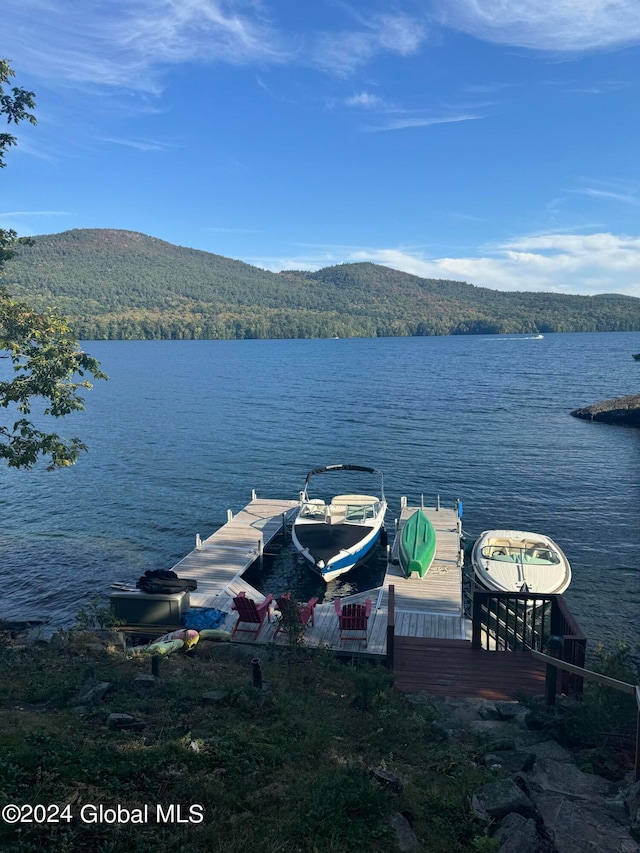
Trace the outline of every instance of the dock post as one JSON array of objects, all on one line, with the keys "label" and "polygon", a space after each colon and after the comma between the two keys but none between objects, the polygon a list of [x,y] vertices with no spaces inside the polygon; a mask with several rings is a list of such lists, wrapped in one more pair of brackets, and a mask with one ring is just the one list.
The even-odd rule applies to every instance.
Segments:
[{"label": "dock post", "polygon": [[256,490],[254,489],[252,489],[251,494],[251,500],[254,501],[255,501],[257,496],[256,494]]},{"label": "dock post", "polygon": [[264,541],[262,536],[262,534],[258,542],[258,550],[260,569],[263,565],[264,545]]},{"label": "dock post", "polygon": [[283,540],[286,540],[286,532],[287,514],[285,510],[282,515],[282,532]]},{"label": "dock post", "polygon": [[202,544],[201,538],[199,533],[197,534],[196,535],[196,548],[197,550],[201,550]]},{"label": "dock post", "polygon": [[474,593],[473,598],[472,621],[472,649],[482,649],[482,600],[479,595]]},{"label": "dock post", "polygon": [[439,511],[440,509],[440,496],[438,493],[437,497],[437,501],[436,510]]},{"label": "dock post", "polygon": [[233,514],[231,509],[228,509],[227,512],[227,523],[231,522],[233,519]]},{"label": "dock post", "polygon": [[152,655],[151,662],[151,667],[152,675],[156,678],[160,678],[160,663],[161,659],[160,655]]},{"label": "dock post", "polygon": [[[554,706],[556,702],[556,694],[557,676],[558,672],[557,667],[551,664],[546,664],[545,699],[547,705]],[[561,636],[553,635],[549,637],[548,643],[550,655],[559,659],[563,644],[563,639]]]},{"label": "dock post", "polygon": [[400,503],[401,509],[406,508],[407,504],[407,497],[405,496],[401,496]]},{"label": "dock post", "polygon": [[260,659],[256,658],[251,659],[253,686],[260,691],[262,688],[262,681],[261,664]]},{"label": "dock post", "polygon": [[420,503],[421,509],[424,509],[424,494],[421,494],[421,505]]},{"label": "dock post", "polygon": [[394,648],[395,626],[395,587],[392,583],[388,589],[388,607],[387,630],[387,645],[386,664],[389,669],[393,670],[394,662]]},{"label": "dock post", "polygon": [[636,743],[635,762],[635,782],[640,782],[640,687],[636,685],[635,690],[635,694],[637,709]]}]

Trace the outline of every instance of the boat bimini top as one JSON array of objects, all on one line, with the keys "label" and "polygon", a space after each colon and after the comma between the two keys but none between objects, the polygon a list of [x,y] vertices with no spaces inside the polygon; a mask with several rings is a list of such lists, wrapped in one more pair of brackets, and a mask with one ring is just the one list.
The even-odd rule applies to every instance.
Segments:
[{"label": "boat bimini top", "polygon": [[381,492],[380,499],[384,500],[383,475],[379,470],[367,467],[356,465],[352,465],[336,464],[313,469],[307,473],[304,485],[304,489],[301,493],[301,500],[305,501],[308,500],[307,487],[312,476],[323,473],[335,471],[359,471],[379,475],[381,479]]},{"label": "boat bimini top", "polygon": [[[329,524],[343,523],[350,524],[361,524],[374,523],[374,519],[378,516],[382,505],[386,506],[383,488],[383,473],[373,468],[355,465],[331,465],[309,471],[306,477],[303,491],[300,494],[301,507],[300,518],[310,520],[323,521]],[[359,471],[379,475],[381,479],[381,492],[380,496],[360,494],[342,494],[334,496],[328,505],[321,499],[309,499],[307,491],[308,484],[312,476],[333,471]]]}]

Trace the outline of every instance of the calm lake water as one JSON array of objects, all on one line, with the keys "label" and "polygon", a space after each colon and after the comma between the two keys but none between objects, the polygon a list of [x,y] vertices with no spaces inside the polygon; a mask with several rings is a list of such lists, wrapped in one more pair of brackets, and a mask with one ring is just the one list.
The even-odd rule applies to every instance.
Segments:
[{"label": "calm lake water", "polygon": [[[0,559],[3,571],[0,615],[43,615],[64,626],[73,622],[73,613],[116,580],[134,582],[146,568],[169,568],[193,547],[196,533],[207,536],[225,521],[227,507],[237,511],[249,501],[252,487],[263,497],[297,497],[308,469],[332,463],[356,463],[383,470],[391,530],[403,494],[412,502],[464,501],[463,527],[471,539],[487,528],[506,527],[544,532],[559,542],[573,565],[573,583],[565,597],[593,644],[624,639],[637,649],[640,602],[640,430],[578,421],[567,414],[573,408],[640,390],[640,366],[630,355],[640,350],[639,333],[550,334],[541,339],[502,336],[274,341],[93,342],[85,346],[111,377],[86,395],[87,410],[55,425],[62,435],[79,435],[91,449],[74,468],[57,472],[0,470]],[[274,594],[289,588],[300,597],[318,593],[318,582],[288,547],[251,581]],[[380,555],[329,587],[329,597],[378,583],[384,563]]]}]

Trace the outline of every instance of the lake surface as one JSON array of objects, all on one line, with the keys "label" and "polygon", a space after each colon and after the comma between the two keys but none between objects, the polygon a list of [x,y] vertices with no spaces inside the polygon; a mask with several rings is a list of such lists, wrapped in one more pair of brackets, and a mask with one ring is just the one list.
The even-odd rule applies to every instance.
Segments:
[{"label": "lake surface", "polygon": [[[3,571],[0,615],[44,615],[63,625],[71,624],[78,609],[116,580],[133,582],[148,568],[169,568],[194,547],[196,533],[207,536],[225,522],[227,507],[237,511],[249,501],[252,487],[262,496],[296,498],[308,469],[338,462],[378,467],[385,475],[389,530],[398,514],[401,494],[433,506],[438,493],[444,505],[464,501],[463,528],[471,539],[487,528],[519,528],[547,533],[561,545],[573,566],[573,583],[565,597],[591,641],[612,645],[619,637],[637,647],[640,604],[640,430],[579,421],[568,414],[575,407],[639,391],[640,365],[630,355],[640,350],[639,333],[548,334],[542,339],[502,336],[272,341],[100,341],[85,345],[111,377],[86,394],[87,410],[55,424],[61,435],[79,435],[91,448],[74,468],[58,472],[0,470],[0,559]],[[324,592],[323,586],[287,548],[251,581],[270,593],[291,589],[299,598]],[[384,563],[380,554],[328,588],[328,597],[378,584]],[[315,477],[312,483],[332,490],[334,483]],[[377,481],[363,481],[362,488],[377,488]]]}]

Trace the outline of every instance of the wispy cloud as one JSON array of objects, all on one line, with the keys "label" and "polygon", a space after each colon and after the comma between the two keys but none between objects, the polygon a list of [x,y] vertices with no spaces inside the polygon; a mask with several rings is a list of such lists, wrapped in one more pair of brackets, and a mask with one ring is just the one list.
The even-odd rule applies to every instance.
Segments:
[{"label": "wispy cloud", "polygon": [[591,178],[587,176],[583,176],[576,181],[581,185],[567,191],[573,194],[578,194],[605,201],[612,201],[634,206],[640,205],[640,183],[634,180]]},{"label": "wispy cloud", "polygon": [[[259,13],[259,4],[235,0],[112,0],[108,3],[56,3],[45,0],[4,0],[3,19],[11,18],[11,58],[17,66],[36,77],[45,76],[60,83],[114,87],[125,87],[142,92],[157,93],[161,90],[160,76],[164,67],[185,62],[222,61],[238,65],[254,62],[282,62],[289,54],[279,35]],[[40,26],[33,28],[32,23],[36,15]]]},{"label": "wispy cloud", "polygon": [[544,51],[579,52],[613,48],[640,43],[640,4],[634,0],[533,0],[435,0],[441,23],[487,41]]},{"label": "wispy cloud", "polygon": [[425,127],[442,124],[470,121],[484,118],[486,116],[469,114],[460,114],[462,115],[439,116],[408,116],[390,117],[386,120],[382,119],[379,125],[366,126],[365,130],[373,132],[401,130],[405,129]]},{"label": "wispy cloud", "polygon": [[368,109],[377,109],[384,108],[386,105],[384,99],[376,95],[369,92],[362,92],[345,99],[345,105],[352,107],[358,107]]},{"label": "wispy cloud", "polygon": [[43,210],[45,211],[15,211],[0,213],[0,219],[18,217],[40,217],[63,216],[73,215],[67,211]]},{"label": "wispy cloud", "polygon": [[112,144],[118,145],[135,149],[140,151],[147,152],[153,151],[166,152],[175,150],[178,146],[176,144],[164,142],[159,140],[142,140],[128,139],[109,137],[103,137],[101,141]]},{"label": "wispy cloud", "polygon": [[597,198],[622,202],[636,206],[640,204],[640,200],[637,195],[628,194],[617,192],[593,188],[587,188],[583,189],[575,190],[573,192]]},{"label": "wispy cloud", "polygon": [[317,38],[312,53],[313,62],[323,69],[339,76],[347,77],[382,52],[406,56],[416,53],[425,38],[426,30],[418,20],[406,14],[400,13],[393,13],[373,15],[367,19],[360,17],[360,25],[358,29],[321,33]]}]

